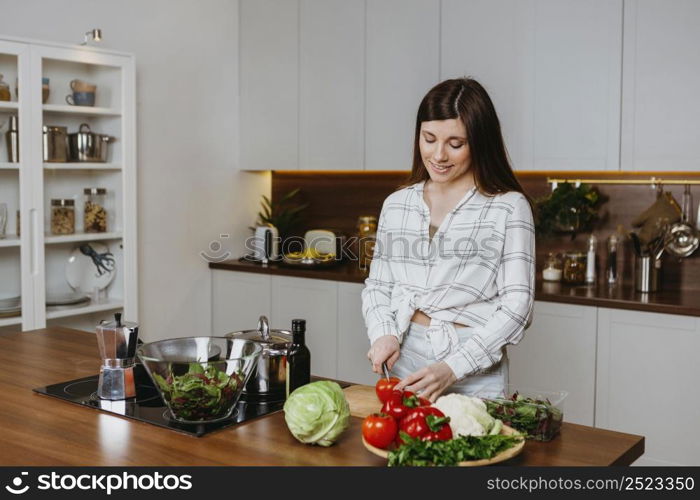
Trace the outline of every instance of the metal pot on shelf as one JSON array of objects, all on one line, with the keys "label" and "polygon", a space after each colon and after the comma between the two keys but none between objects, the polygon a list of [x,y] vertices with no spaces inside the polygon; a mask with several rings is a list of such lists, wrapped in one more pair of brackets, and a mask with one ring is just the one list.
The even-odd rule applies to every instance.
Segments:
[{"label": "metal pot on shelf", "polygon": [[68,139],[67,128],[63,126],[46,125],[42,127],[43,149],[43,162],[68,162]]},{"label": "metal pot on shelf", "polygon": [[78,162],[107,162],[108,152],[108,144],[116,140],[114,137],[103,134],[93,133],[87,123],[82,123],[77,133],[68,134],[68,140],[70,160]]},{"label": "metal pot on shelf", "polygon": [[287,354],[292,341],[292,332],[287,330],[270,329],[267,317],[260,316],[257,329],[232,332],[225,335],[229,337],[251,340],[262,345],[263,351],[256,368],[246,384],[243,394],[248,401],[269,401],[284,400],[286,393],[286,382]]}]

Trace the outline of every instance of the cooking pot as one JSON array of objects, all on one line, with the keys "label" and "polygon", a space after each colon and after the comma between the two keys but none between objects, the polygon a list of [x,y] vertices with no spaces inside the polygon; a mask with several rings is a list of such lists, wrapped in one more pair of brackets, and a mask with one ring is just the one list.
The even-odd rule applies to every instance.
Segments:
[{"label": "cooking pot", "polygon": [[43,133],[43,162],[66,162],[68,159],[68,147],[67,128],[62,126],[43,125],[42,129]]},{"label": "cooking pot", "polygon": [[84,162],[107,162],[108,144],[116,139],[110,136],[91,132],[89,125],[85,123],[81,124],[78,132],[68,134],[69,152],[71,161]]},{"label": "cooking pot", "polygon": [[262,400],[267,401],[284,400],[286,395],[287,353],[292,341],[292,333],[287,330],[270,329],[267,317],[260,316],[257,330],[247,330],[228,333],[227,337],[251,340],[261,345],[263,349],[256,368],[246,384],[242,395],[248,400]]}]

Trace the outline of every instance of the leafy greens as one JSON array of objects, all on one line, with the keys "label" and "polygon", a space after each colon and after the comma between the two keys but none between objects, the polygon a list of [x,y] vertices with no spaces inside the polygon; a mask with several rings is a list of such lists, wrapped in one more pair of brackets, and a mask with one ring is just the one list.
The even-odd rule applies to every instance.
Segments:
[{"label": "leafy greens", "polygon": [[220,418],[225,418],[231,409],[235,397],[244,381],[243,373],[234,373],[229,376],[211,363],[205,368],[199,363],[190,363],[187,374],[175,375],[171,373],[165,378],[155,372],[152,376],[160,388],[163,396],[173,413],[181,419],[193,421],[205,421]]}]

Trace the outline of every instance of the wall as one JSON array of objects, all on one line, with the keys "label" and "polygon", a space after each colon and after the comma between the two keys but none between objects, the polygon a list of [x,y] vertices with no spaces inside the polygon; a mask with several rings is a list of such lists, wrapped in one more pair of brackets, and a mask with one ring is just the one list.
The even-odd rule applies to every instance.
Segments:
[{"label": "wall", "polygon": [[210,272],[200,253],[222,234],[232,235],[226,245],[235,254],[243,253],[243,239],[248,233],[247,226],[254,221],[260,194],[269,191],[269,175],[238,172],[238,2],[234,0],[189,1],[185,0],[119,0],[0,0],[0,34],[63,43],[80,43],[84,32],[96,27],[103,30],[103,47],[133,53],[137,63],[137,100],[139,247],[139,317],[145,340],[210,332],[211,298]]}]

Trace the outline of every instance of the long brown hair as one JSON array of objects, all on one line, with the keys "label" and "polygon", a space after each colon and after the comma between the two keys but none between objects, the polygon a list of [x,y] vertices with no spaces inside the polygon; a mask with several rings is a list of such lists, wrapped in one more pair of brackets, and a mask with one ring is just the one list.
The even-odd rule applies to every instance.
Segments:
[{"label": "long brown hair", "polygon": [[488,196],[511,191],[515,191],[525,194],[511,167],[503,139],[499,120],[492,102],[486,90],[475,80],[468,78],[459,78],[444,81],[436,85],[425,95],[418,108],[415,131],[413,162],[411,173],[404,186],[411,185],[429,179],[429,174],[423,162],[419,146],[420,131],[422,122],[435,120],[460,119],[466,126],[467,137],[471,158],[471,165],[477,189]]}]

